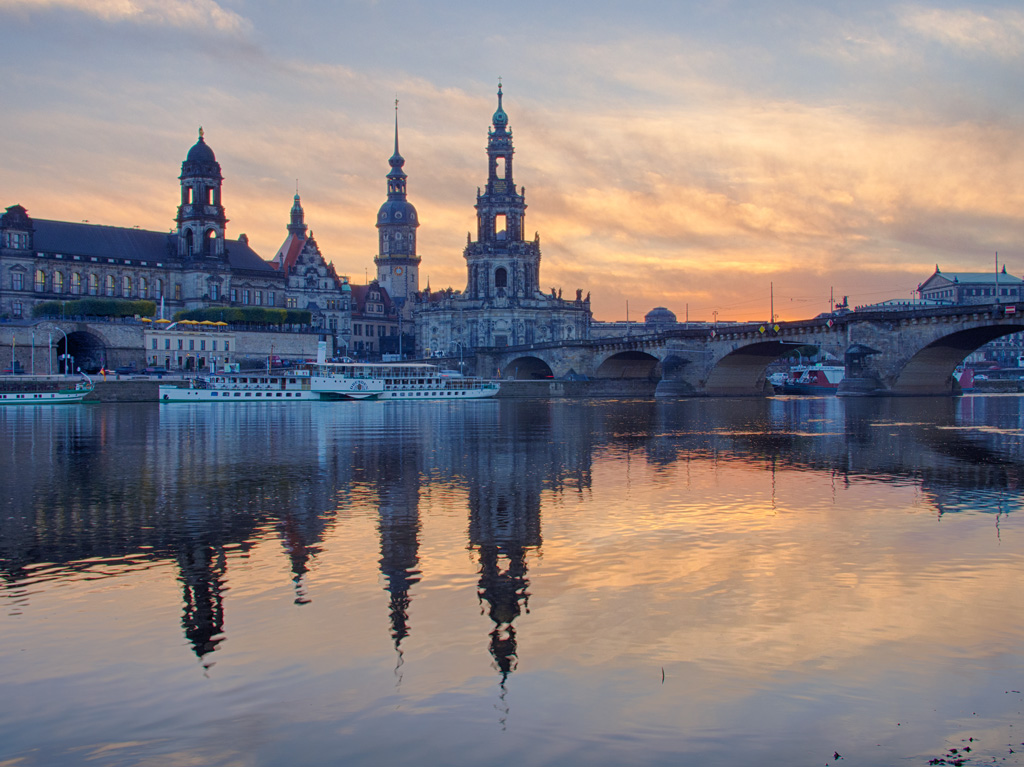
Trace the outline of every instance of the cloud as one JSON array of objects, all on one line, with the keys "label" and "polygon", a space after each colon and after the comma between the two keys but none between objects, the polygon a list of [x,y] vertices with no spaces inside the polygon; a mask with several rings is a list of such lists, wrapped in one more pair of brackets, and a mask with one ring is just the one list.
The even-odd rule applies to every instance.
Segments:
[{"label": "cloud", "polygon": [[1006,9],[993,9],[989,14],[966,9],[952,10],[912,7],[903,14],[901,22],[904,27],[925,38],[955,49],[966,54],[981,54],[1006,59],[1016,59],[1024,56],[1024,12]]},{"label": "cloud", "polygon": [[0,9],[25,12],[56,10],[74,10],[110,23],[127,22],[150,26],[168,26],[178,28],[211,28],[218,32],[228,34],[246,34],[252,26],[245,18],[232,11],[226,9],[213,0],[0,0]]}]

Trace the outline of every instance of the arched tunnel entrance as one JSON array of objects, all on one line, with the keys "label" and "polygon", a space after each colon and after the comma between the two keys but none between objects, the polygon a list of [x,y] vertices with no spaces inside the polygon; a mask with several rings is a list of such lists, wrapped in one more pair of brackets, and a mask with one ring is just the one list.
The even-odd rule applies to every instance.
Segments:
[{"label": "arched tunnel entrance", "polygon": [[517,380],[544,380],[553,378],[553,372],[549,365],[540,358],[532,356],[515,358],[505,365],[502,376],[506,378],[513,378]]},{"label": "arched tunnel entrance", "polygon": [[102,340],[87,331],[76,331],[66,335],[61,335],[56,343],[57,355],[57,364],[56,371],[72,373],[79,369],[88,373],[98,372],[105,364],[106,356],[106,348]]}]

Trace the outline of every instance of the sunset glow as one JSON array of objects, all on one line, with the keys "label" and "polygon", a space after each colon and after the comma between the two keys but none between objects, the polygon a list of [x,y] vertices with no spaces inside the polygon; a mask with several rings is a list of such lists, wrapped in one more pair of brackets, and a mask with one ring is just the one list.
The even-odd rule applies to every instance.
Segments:
[{"label": "sunset glow", "polygon": [[995,252],[1013,275],[1024,273],[1024,130],[1019,84],[1024,76],[1024,15],[1014,3],[793,3],[780,7],[744,2],[623,7],[601,2],[576,10],[527,1],[503,12],[470,3],[310,2],[299,7],[243,0],[1,0],[5,107],[0,116],[4,206],[23,204],[33,217],[169,231],[176,211],[180,165],[201,124],[223,170],[229,238],[245,233],[254,249],[269,260],[283,241],[296,179],[310,226],[325,256],[356,283],[374,275],[375,212],[385,197],[394,99],[400,99],[401,144],[411,199],[420,213],[421,286],[464,288],[466,231],[475,232],[475,191],[486,179],[485,143],[500,75],[515,143],[515,181],[526,188],[526,236],[541,234],[542,286],[590,292],[596,320],[637,319],[657,305],[694,320],[766,318],[773,287],[775,311],[784,319],[808,318],[828,309],[830,292],[857,305],[908,296],[939,265],[951,271],[991,270]]}]

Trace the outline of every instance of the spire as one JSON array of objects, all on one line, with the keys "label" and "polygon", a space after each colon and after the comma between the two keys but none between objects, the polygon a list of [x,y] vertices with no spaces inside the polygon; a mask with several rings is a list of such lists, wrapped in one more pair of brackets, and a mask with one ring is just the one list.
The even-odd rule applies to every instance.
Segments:
[{"label": "spire", "polygon": [[398,99],[395,98],[395,130],[394,153],[389,160],[391,171],[387,174],[388,184],[388,200],[406,200],[406,174],[402,169],[405,162],[399,151],[398,122]]},{"label": "spire", "polygon": [[497,93],[498,99],[498,106],[492,118],[494,128],[499,132],[504,130],[508,123],[508,117],[503,109],[502,102],[502,87],[501,78],[499,77],[498,89]]},{"label": "spire", "polygon": [[287,228],[289,234],[297,236],[301,238],[305,237],[307,227],[304,222],[304,211],[301,205],[299,193],[296,192],[290,214],[290,222]]}]

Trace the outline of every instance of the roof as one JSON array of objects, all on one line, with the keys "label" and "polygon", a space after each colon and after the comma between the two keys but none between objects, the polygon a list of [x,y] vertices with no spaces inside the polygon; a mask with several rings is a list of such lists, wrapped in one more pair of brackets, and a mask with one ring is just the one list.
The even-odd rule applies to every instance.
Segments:
[{"label": "roof", "polygon": [[[997,281],[997,274],[994,272],[942,272],[938,270],[922,283],[917,290],[926,290],[935,283],[940,286],[945,286],[950,284],[971,285],[995,285]],[[1022,284],[1022,279],[1003,271],[998,274],[998,283],[1002,286],[1017,285]]]},{"label": "roof", "polygon": [[273,266],[286,274],[294,265],[306,242],[305,238],[291,233],[286,239],[272,261]]},{"label": "roof", "polygon": [[[176,234],[130,228],[67,222],[33,219],[35,229],[34,244],[36,251],[88,257],[121,259],[148,263],[180,260],[175,245]],[[255,271],[273,271],[273,267],[265,261],[242,240],[225,240],[225,247],[231,269]]]},{"label": "roof", "polygon": [[44,252],[91,257],[118,258],[145,261],[164,261],[176,257],[171,234],[137,229],[37,219],[33,219],[35,229],[34,242],[35,250]]}]

